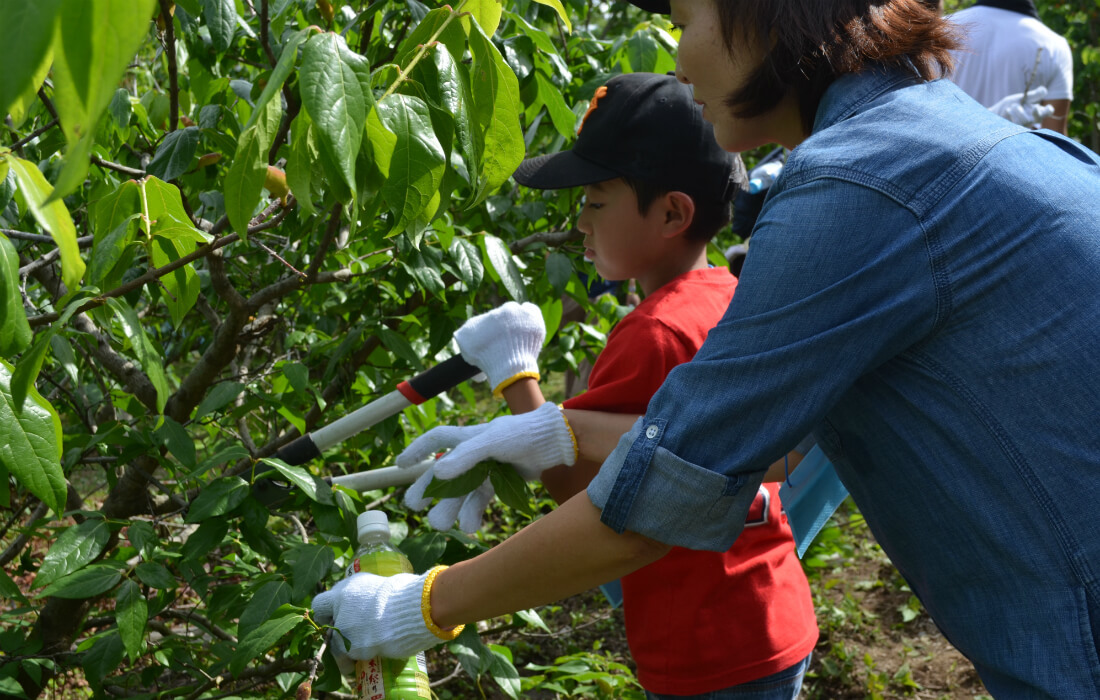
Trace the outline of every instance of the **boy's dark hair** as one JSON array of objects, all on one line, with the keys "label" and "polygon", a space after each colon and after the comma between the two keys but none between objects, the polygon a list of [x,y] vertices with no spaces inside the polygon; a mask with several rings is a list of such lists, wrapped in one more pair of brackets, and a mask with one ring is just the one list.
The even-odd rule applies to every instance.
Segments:
[{"label": "boy's dark hair", "polygon": [[696,242],[708,242],[714,238],[721,229],[731,222],[731,201],[709,195],[676,188],[671,189],[666,185],[659,185],[641,179],[624,176],[623,180],[633,191],[636,197],[639,213],[645,217],[654,201],[674,190],[683,192],[691,197],[695,205],[694,216],[684,235],[685,240]]},{"label": "boy's dark hair", "polygon": [[751,74],[746,83],[727,98],[726,103],[740,118],[757,116],[770,110],[792,89],[798,98],[803,129],[810,134],[822,95],[836,78],[847,73],[856,73],[878,66],[912,66],[923,80],[932,80],[947,74],[952,66],[951,50],[961,45],[954,27],[924,0],[737,0],[706,0],[715,3],[726,48],[730,52],[741,41],[755,42],[766,36],[772,44],[760,66]]}]

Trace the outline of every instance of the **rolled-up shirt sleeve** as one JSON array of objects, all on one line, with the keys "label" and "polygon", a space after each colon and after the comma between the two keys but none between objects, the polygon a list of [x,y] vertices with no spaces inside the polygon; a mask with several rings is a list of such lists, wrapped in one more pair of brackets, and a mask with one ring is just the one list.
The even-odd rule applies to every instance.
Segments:
[{"label": "rolled-up shirt sleeve", "polygon": [[[929,253],[920,224],[909,210],[875,189],[841,181],[793,183],[789,178],[786,187],[771,196],[760,218],[737,292],[725,315],[692,361],[676,367],[650,402],[646,413],[621,440],[588,488],[589,499],[602,510],[602,521],[617,531],[629,530],[672,545],[718,551],[728,550],[743,528],[745,516],[769,465],[804,439],[860,378],[932,331],[943,301],[937,299]],[[877,226],[852,226],[853,221],[872,217]]]}]

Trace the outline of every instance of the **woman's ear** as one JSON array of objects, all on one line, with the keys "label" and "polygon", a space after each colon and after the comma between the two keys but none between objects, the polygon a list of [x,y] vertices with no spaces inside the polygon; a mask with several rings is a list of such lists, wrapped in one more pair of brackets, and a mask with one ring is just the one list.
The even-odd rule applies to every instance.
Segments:
[{"label": "woman's ear", "polygon": [[695,207],[693,197],[681,191],[672,191],[665,194],[661,201],[664,216],[663,225],[664,229],[662,235],[666,238],[672,238],[684,234],[694,221]]}]

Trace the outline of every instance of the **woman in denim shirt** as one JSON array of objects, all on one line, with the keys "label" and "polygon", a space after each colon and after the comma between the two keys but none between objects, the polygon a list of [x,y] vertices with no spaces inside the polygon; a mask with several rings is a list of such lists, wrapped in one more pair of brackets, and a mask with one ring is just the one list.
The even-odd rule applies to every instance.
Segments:
[{"label": "woman in denim shirt", "polygon": [[[453,625],[546,603],[614,578],[658,558],[671,545],[722,551],[736,538],[767,466],[812,430],[880,542],[947,637],[972,661],[992,694],[1007,698],[1100,698],[1100,397],[1100,159],[1084,147],[1052,132],[1019,128],[985,110],[940,75],[957,43],[950,27],[922,0],[671,0],[672,22],[682,28],[677,75],[692,84],[722,147],[737,151],[777,142],[793,150],[762,210],[734,300],[694,360],[674,370],[640,419],[566,411],[582,456],[607,460],[587,491],[499,546],[434,578],[361,579],[318,599],[318,610],[365,650],[408,651],[438,642],[424,622]],[[531,434],[554,428],[496,421],[457,438],[487,445],[498,458],[527,464]],[[644,9],[669,11],[668,0],[637,0]]]}]

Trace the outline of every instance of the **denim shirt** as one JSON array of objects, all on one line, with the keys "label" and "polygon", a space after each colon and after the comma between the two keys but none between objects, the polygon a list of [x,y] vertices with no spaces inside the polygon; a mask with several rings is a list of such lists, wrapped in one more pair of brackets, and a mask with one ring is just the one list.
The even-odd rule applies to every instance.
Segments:
[{"label": "denim shirt", "polygon": [[812,135],[793,151],[761,212],[736,295],[694,360],[675,369],[588,488],[589,497],[615,531],[631,530],[672,545],[721,551],[736,538],[765,469],[812,430],[883,547],[950,641],[972,660],[990,692],[1012,698],[1100,698],[1100,227],[1100,158],[1080,145],[1048,131],[1031,132],[994,116],[945,79],[925,84],[901,69],[841,77],[829,88],[819,109]]}]

